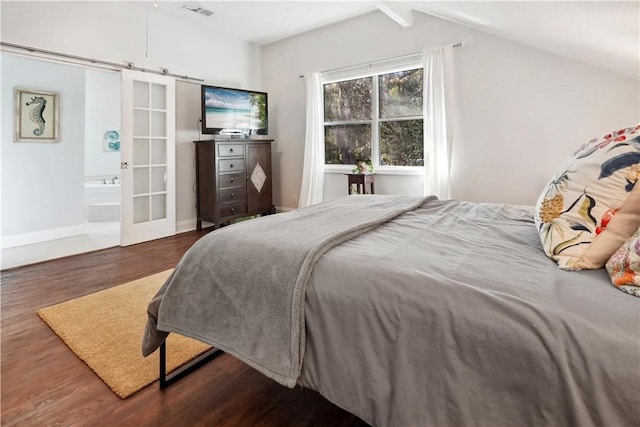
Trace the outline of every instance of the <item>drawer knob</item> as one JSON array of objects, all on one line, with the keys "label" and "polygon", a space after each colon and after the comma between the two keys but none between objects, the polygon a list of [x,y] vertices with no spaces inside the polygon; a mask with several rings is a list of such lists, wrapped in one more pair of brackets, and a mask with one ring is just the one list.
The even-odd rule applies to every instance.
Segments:
[{"label": "drawer knob", "polygon": [[236,178],[230,178],[230,182],[233,183],[235,179]]},{"label": "drawer knob", "polygon": [[233,199],[235,196],[234,192],[233,194],[232,192],[230,195],[230,199],[231,197]]},{"label": "drawer knob", "polygon": [[230,165],[231,170],[234,166],[233,164],[230,164]]},{"label": "drawer knob", "polygon": [[231,153],[235,152],[234,151],[233,148],[230,148],[229,151]]},{"label": "drawer knob", "polygon": [[235,208],[231,208],[231,213],[234,213],[235,212]]}]

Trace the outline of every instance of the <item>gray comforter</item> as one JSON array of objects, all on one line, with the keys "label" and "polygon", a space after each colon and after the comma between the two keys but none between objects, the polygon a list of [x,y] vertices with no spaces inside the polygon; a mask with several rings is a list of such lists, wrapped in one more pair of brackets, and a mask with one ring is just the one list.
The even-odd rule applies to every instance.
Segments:
[{"label": "gray comforter", "polygon": [[344,198],[281,215],[269,216],[221,229],[201,239],[188,251],[149,305],[149,318],[143,342],[143,356],[152,353],[164,339],[167,332],[175,332],[204,341],[234,355],[271,378],[293,388],[300,373],[305,348],[304,301],[308,279],[316,262],[323,253],[335,246],[421,205],[425,198],[398,196],[379,196],[375,197]]},{"label": "gray comforter", "polygon": [[[376,426],[499,426],[528,425],[625,426],[640,425],[640,300],[613,288],[604,270],[574,272],[562,271],[544,255],[532,219],[531,208],[427,199],[423,204],[327,250],[315,263],[307,284],[303,311],[306,328],[305,352],[301,355],[302,369],[296,383],[315,389],[338,405]],[[210,307],[214,302],[196,297],[193,303],[185,293],[184,300],[171,303],[188,306],[193,315],[192,306]],[[202,255],[202,262],[216,257],[216,251]],[[349,204],[369,197],[363,196],[347,199]],[[319,214],[320,225],[330,221]],[[215,344],[215,336],[202,339]],[[186,329],[184,335],[197,336]],[[235,309],[247,313],[240,305]]]}]

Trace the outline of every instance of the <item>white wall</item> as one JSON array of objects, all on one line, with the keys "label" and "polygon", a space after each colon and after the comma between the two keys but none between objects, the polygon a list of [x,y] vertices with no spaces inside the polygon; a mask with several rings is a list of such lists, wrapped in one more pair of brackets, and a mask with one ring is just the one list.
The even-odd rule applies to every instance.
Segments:
[{"label": "white wall", "polygon": [[[256,46],[213,31],[194,27],[182,21],[123,2],[21,2],[1,1],[1,34],[2,41],[80,56],[119,63],[133,62],[136,66],[156,70],[166,68],[171,73],[204,79],[203,83],[260,90],[260,49]],[[181,119],[177,129],[178,143],[176,161],[178,206],[177,210],[178,230],[184,230],[191,223],[195,224],[195,192],[193,167],[194,147],[189,141],[197,139],[196,122],[200,114],[199,84],[184,83],[192,88],[183,95],[181,90],[182,84],[177,85],[177,109]],[[12,173],[3,169],[3,190],[6,181],[13,181],[17,191],[23,191]],[[3,110],[3,145],[5,132],[13,128],[11,121],[5,122],[5,112],[11,109]],[[84,132],[84,123],[78,122],[64,127]],[[15,207],[4,205],[2,210],[11,216],[15,214]],[[2,73],[10,71],[11,64],[2,63]],[[147,49],[146,23],[148,17],[148,45]],[[83,159],[77,163],[82,169]],[[3,218],[3,236],[5,231]]]},{"label": "white wall", "polygon": [[103,147],[104,133],[109,130],[115,130],[121,133],[121,77],[120,72],[86,69],[85,74],[86,87],[85,124],[85,158],[84,171],[86,177],[92,177],[105,176],[112,177],[120,175],[120,151],[104,151]]},{"label": "white wall", "polygon": [[[221,84],[259,89],[259,51],[257,47],[229,36],[189,25],[185,22],[165,16],[158,12],[135,6],[128,2],[110,1],[75,1],[71,2],[61,1],[28,2],[3,0],[0,4],[1,10],[1,35],[4,42],[19,44],[123,64],[133,62],[136,66],[156,70],[166,68],[172,73],[194,77]],[[148,40],[146,35],[148,17]]]},{"label": "white wall", "polygon": [[183,166],[176,175],[176,187],[183,190],[177,192],[176,199],[177,206],[176,217],[178,231],[196,229],[196,210],[195,185],[196,178],[195,169],[195,145],[193,141],[200,139],[198,120],[201,114],[200,98],[201,94],[200,85],[183,82],[178,82],[176,86],[176,163]]},{"label": "white wall", "polygon": [[[323,71],[418,52],[424,49],[460,42],[464,45],[454,51],[456,99],[454,140],[452,158],[452,196],[459,199],[527,204],[534,204],[540,191],[560,164],[578,145],[606,132],[640,122],[639,81],[426,15],[416,13],[413,27],[403,28],[378,11],[368,14],[262,47],[262,80],[269,95],[271,136],[275,138],[274,193],[276,206],[294,207],[301,181],[305,128],[305,84],[299,75],[314,71]],[[375,177],[377,193],[389,192],[422,195],[422,185],[416,185],[416,177],[379,176]],[[332,198],[347,191],[346,178],[341,174],[327,175],[324,197]]]},{"label": "white wall", "polygon": [[[1,100],[2,116],[2,157],[1,161],[2,237],[17,235],[43,230],[77,227],[83,223],[84,171],[84,70],[73,66],[43,62],[2,53]],[[60,143],[13,142],[13,133],[14,87],[22,87],[60,92]]]}]

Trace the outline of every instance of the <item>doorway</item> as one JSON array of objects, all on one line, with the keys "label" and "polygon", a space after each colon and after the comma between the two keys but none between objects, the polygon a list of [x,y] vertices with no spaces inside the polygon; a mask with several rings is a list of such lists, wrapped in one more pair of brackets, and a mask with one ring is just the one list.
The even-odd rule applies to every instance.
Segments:
[{"label": "doorway", "polygon": [[[120,169],[121,79],[119,71],[101,70],[9,54],[2,52],[2,247],[1,268],[5,269],[71,255],[120,245]],[[60,140],[52,143],[14,143],[13,133],[14,89],[17,87],[48,89],[60,93]]]}]

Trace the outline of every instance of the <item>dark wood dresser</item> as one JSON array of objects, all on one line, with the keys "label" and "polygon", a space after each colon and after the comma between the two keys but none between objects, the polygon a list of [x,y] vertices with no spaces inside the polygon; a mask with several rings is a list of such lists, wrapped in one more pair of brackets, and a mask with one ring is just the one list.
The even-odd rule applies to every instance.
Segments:
[{"label": "dark wood dresser", "polygon": [[212,222],[216,227],[243,216],[274,213],[272,194],[271,140],[223,139],[195,141],[197,212],[197,229],[202,230],[202,221]]}]

